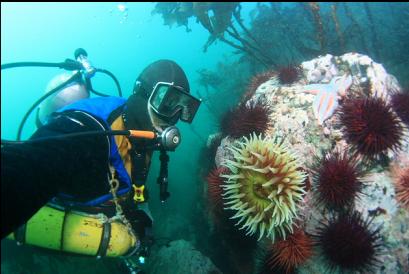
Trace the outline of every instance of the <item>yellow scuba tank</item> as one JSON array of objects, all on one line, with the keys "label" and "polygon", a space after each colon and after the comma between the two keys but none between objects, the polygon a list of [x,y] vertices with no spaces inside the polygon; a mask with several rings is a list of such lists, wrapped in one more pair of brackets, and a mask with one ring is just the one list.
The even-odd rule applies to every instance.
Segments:
[{"label": "yellow scuba tank", "polygon": [[140,243],[136,236],[131,233],[123,223],[118,221],[110,222],[103,222],[102,218],[95,215],[90,215],[85,213],[72,211],[66,211],[52,207],[48,205],[41,208],[29,221],[14,232],[7,236],[8,239],[12,239],[17,241],[21,244],[28,244],[50,249],[86,255],[102,257],[112,257],[132,255],[139,247]]}]

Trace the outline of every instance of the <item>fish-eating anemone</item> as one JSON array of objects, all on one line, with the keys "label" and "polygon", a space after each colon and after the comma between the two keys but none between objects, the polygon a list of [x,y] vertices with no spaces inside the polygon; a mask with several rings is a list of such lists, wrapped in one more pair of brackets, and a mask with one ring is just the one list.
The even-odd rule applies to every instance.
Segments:
[{"label": "fish-eating anemone", "polygon": [[293,232],[292,226],[297,214],[298,209],[305,193],[305,186],[304,182],[306,174],[300,171],[299,157],[286,146],[276,138],[263,137],[252,134],[249,139],[244,136],[244,141],[237,141],[228,148],[233,154],[233,160],[225,159],[223,165],[229,169],[229,174],[221,176],[227,179],[226,183],[222,186],[225,208],[236,212],[232,219],[239,219],[237,225],[243,224],[240,229],[246,229],[248,235],[259,234],[259,240],[264,236],[270,237],[274,243],[276,234],[284,238],[288,232]]}]

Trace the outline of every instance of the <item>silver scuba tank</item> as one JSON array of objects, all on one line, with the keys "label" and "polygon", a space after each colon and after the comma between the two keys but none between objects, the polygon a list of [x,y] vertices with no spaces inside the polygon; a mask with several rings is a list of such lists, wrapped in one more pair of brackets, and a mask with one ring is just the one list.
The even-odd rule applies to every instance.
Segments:
[{"label": "silver scuba tank", "polygon": [[[52,95],[40,104],[38,111],[38,122],[42,124],[46,123],[48,118],[51,113],[63,107],[82,99],[88,98],[90,97],[90,93],[87,89],[85,84],[82,79],[78,76],[77,80],[71,81],[62,87],[61,90]],[[79,71],[74,71],[56,75],[48,84],[45,93],[50,91],[65,82],[70,78]]]}]

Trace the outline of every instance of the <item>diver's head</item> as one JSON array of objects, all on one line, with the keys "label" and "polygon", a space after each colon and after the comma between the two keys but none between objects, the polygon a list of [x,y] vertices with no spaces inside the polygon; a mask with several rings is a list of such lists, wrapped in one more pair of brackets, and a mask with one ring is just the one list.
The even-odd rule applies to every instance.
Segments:
[{"label": "diver's head", "polygon": [[144,130],[154,130],[161,131],[165,128],[176,124],[179,119],[191,123],[201,102],[190,94],[190,88],[188,80],[184,72],[180,66],[173,61],[169,60],[160,60],[151,64],[143,70],[136,80],[133,90],[133,94],[129,98],[127,102],[126,116],[128,128],[138,128]]},{"label": "diver's head", "polygon": [[87,89],[85,84],[82,79],[81,74],[77,71],[72,72],[60,74],[54,77],[48,84],[45,92],[47,93],[56,88],[60,86],[59,90],[42,102],[38,109],[37,116],[37,127],[43,125],[47,120],[50,114],[55,111],[63,107],[81,99],[89,98],[90,95]]}]

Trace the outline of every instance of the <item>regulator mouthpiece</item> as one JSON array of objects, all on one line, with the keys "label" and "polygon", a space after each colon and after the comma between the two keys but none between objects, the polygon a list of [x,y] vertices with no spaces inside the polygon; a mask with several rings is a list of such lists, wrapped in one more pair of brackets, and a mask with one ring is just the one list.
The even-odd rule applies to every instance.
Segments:
[{"label": "regulator mouthpiece", "polygon": [[170,126],[163,131],[160,137],[161,138],[160,142],[161,146],[164,150],[170,151],[174,151],[181,141],[181,137],[180,132],[178,128],[174,126]]}]

